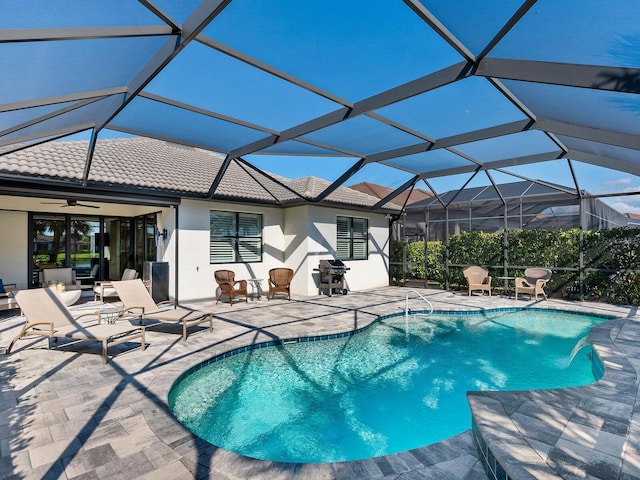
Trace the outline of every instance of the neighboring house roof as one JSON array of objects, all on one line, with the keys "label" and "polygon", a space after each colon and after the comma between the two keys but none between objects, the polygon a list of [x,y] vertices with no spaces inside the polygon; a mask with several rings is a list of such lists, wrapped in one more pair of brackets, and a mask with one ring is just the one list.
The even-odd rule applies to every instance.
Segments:
[{"label": "neighboring house roof", "polygon": [[[426,190],[415,188],[409,192],[408,190],[401,193],[392,199],[389,203],[403,207],[406,203],[407,205],[433,197],[432,193]],[[383,199],[394,191],[393,189],[380,185],[367,182],[363,182],[349,186],[349,188],[375,197],[379,199]]]},{"label": "neighboring house roof", "polygon": [[[91,188],[103,188],[132,187],[141,191],[187,197],[205,198],[223,163],[224,157],[208,151],[148,138],[137,137],[101,140],[97,142],[88,179],[87,194],[91,194]],[[266,174],[242,162],[231,161],[212,199],[289,205],[311,201],[331,184],[327,181],[312,176],[294,180],[272,174]],[[50,142],[0,156],[0,175],[22,181],[33,179],[61,180],[77,186],[82,180],[86,162],[87,140]],[[378,198],[343,187],[338,187],[320,203],[359,207],[370,207],[378,203]],[[397,210],[396,205],[386,204],[384,210]]]}]

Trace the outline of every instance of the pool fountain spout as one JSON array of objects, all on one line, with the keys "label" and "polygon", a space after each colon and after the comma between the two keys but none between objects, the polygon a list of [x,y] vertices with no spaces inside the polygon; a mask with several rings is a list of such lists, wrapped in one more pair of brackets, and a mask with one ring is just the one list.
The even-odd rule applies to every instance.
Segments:
[{"label": "pool fountain spout", "polygon": [[582,337],[576,344],[573,349],[569,357],[568,361],[568,365],[571,365],[575,357],[580,350],[584,347],[588,345],[589,345],[588,336],[589,335]]}]

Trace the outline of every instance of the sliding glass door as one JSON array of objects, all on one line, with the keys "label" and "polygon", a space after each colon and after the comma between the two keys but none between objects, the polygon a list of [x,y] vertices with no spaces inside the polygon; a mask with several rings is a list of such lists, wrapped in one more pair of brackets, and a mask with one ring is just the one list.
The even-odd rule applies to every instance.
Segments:
[{"label": "sliding glass door", "polygon": [[30,236],[32,240],[31,261],[29,268],[32,288],[41,286],[41,269],[52,268],[72,267],[76,274],[89,289],[95,280],[111,280],[120,279],[124,268],[135,268],[142,276],[143,262],[147,260],[156,260],[156,215],[152,214],[133,218],[86,216],[55,214],[34,214],[30,216]]}]

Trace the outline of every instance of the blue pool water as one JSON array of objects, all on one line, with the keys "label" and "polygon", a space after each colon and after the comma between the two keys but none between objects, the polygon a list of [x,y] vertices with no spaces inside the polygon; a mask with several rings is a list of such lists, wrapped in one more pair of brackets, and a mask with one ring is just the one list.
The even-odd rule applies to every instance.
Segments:
[{"label": "blue pool water", "polygon": [[471,419],[465,393],[469,390],[497,390],[540,389],[583,385],[594,382],[588,346],[581,348],[570,363],[571,354],[590,328],[607,319],[553,311],[515,311],[511,310],[474,314],[437,314],[413,317],[406,324],[404,316],[383,319],[359,334],[343,338],[252,350],[206,365],[179,379],[170,392],[169,403],[176,417],[192,432],[215,445],[254,458],[288,462],[332,462],[374,457],[411,449],[442,440],[470,428]]}]

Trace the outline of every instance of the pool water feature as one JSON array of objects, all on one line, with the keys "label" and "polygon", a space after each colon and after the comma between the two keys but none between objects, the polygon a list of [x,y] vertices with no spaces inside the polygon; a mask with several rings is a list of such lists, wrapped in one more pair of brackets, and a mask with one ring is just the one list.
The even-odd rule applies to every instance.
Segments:
[{"label": "pool water feature", "polygon": [[577,345],[590,329],[605,318],[548,310],[516,310],[510,309],[470,314],[440,313],[413,316],[409,322],[401,315],[382,319],[356,335],[335,339],[256,349],[201,366],[180,377],[169,393],[169,404],[177,419],[195,434],[215,445],[253,458],[287,462],[336,462],[381,456],[422,446],[448,438],[471,427],[471,416],[466,399],[467,390],[512,390],[569,387],[591,383],[595,380],[589,356],[590,346]]}]

